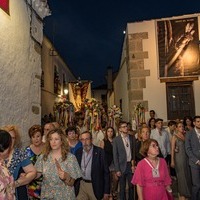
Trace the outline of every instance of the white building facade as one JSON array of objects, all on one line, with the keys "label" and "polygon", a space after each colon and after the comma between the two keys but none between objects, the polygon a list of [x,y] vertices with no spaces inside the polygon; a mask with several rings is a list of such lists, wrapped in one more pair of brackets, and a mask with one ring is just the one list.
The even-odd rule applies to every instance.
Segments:
[{"label": "white building facade", "polygon": [[[41,87],[40,89],[41,81],[41,45],[43,38],[43,25],[42,21],[44,17],[50,14],[48,6],[46,1],[38,1],[12,0],[6,1],[0,4],[0,38],[1,42],[0,51],[1,58],[0,63],[0,77],[1,81],[0,88],[0,109],[1,113],[0,118],[0,126],[11,124],[17,125],[19,128],[25,145],[29,141],[28,134],[28,129],[34,124],[40,124],[41,118]],[[7,5],[6,10],[3,6]]]},{"label": "white building facade", "polygon": [[[42,45],[42,72],[43,76],[42,85],[42,116],[51,114],[53,115],[54,113],[53,108],[55,101],[59,101],[62,95],[65,95],[64,90],[68,90],[66,91],[69,92],[69,82],[77,81],[75,76],[71,71],[68,66],[59,54],[57,50],[54,47],[51,41],[45,36]],[[68,100],[69,98],[68,93],[66,93]],[[55,76],[57,76],[57,80],[56,78]]]},{"label": "white building facade", "polygon": [[197,101],[200,97],[200,82],[199,77],[200,73],[199,52],[200,14],[193,14],[191,15],[187,15],[161,19],[138,22],[132,23],[128,23],[122,51],[121,62],[118,74],[113,83],[114,89],[114,98],[115,104],[122,107],[123,116],[124,120],[131,121],[134,114],[134,106],[139,103],[143,104],[145,108],[145,113],[146,119],[149,117],[148,112],[152,109],[156,111],[156,115],[166,121],[179,118],[180,119],[187,115],[193,116],[200,114],[200,106]]}]

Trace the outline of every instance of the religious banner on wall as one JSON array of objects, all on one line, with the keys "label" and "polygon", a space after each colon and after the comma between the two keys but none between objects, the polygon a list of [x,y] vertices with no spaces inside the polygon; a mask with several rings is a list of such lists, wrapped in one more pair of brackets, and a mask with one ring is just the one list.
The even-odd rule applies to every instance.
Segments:
[{"label": "religious banner on wall", "polygon": [[0,0],[0,8],[5,11],[8,15],[10,14],[9,11],[9,0]]},{"label": "religious banner on wall", "polygon": [[54,66],[54,93],[60,95],[61,93],[61,83],[59,74],[58,69],[58,67],[56,66]]},{"label": "religious banner on wall", "polygon": [[198,22],[198,17],[191,17],[189,18],[183,18],[179,19],[167,20],[157,21],[157,41],[159,60],[159,78],[177,77],[192,76],[200,75],[199,41]]},{"label": "religious banner on wall", "polygon": [[76,111],[78,111],[80,110],[85,99],[90,99],[91,97],[91,85],[90,81],[82,81],[81,83],[75,82],[73,82],[69,83],[69,97],[70,103],[71,101],[74,105]]}]

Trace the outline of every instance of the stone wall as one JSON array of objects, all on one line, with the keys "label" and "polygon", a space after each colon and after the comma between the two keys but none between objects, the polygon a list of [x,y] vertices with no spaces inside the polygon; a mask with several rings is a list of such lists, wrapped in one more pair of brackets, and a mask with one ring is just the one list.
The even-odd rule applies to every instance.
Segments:
[{"label": "stone wall", "polygon": [[148,59],[148,52],[144,51],[143,48],[143,41],[144,39],[148,39],[148,33],[146,32],[143,32],[139,33],[129,34],[127,40],[127,63],[128,83],[128,88],[129,108],[129,113],[130,119],[133,115],[133,108],[136,104],[140,102],[144,105],[147,110],[148,106],[148,102],[143,100],[143,90],[146,86],[146,76],[150,76],[150,70],[145,70],[144,67],[144,59]]}]

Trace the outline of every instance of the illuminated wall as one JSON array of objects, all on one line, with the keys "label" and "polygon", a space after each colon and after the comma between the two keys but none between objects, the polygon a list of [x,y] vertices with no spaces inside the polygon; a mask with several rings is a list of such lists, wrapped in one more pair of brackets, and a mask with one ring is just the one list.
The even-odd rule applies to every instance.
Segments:
[{"label": "illuminated wall", "polygon": [[44,73],[44,85],[42,88],[41,98],[42,112],[42,116],[46,115],[53,114],[53,106],[56,99],[59,98],[57,94],[54,93],[54,68],[57,67],[59,76],[59,79],[61,83],[62,88],[61,89],[61,94],[63,94],[63,78],[65,78],[65,82],[67,83],[71,81],[76,81],[76,78],[72,73],[67,65],[59,54],[54,48],[53,44],[49,41],[47,37],[44,36],[44,38],[42,46],[42,69]]},{"label": "illuminated wall", "polygon": [[[29,7],[24,0],[17,1],[15,0],[10,0],[9,6],[10,12],[10,16],[0,8],[0,39],[1,43],[0,48],[0,78],[1,82],[0,87],[0,127],[9,124],[14,124],[19,126],[22,136],[24,146],[29,142],[28,133],[28,129],[34,124],[40,124],[41,116],[41,91],[40,87],[41,67],[41,46],[30,36],[30,30],[31,12]],[[43,30],[39,30],[40,34]]]}]

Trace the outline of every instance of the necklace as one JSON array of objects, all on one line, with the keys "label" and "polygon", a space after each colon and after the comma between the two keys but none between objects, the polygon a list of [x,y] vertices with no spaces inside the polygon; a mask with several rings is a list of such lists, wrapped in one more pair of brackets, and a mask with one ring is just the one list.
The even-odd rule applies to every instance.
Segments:
[{"label": "necklace", "polygon": [[159,170],[159,159],[154,160],[157,162],[155,162],[155,166],[153,166],[152,161],[148,160],[150,159],[145,158],[145,160],[152,169],[152,174],[153,178],[158,177],[160,177]]},{"label": "necklace", "polygon": [[129,147],[128,136],[122,136],[123,139],[125,143],[126,147]]}]

